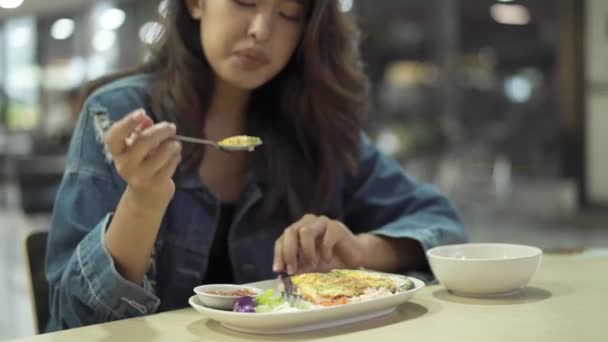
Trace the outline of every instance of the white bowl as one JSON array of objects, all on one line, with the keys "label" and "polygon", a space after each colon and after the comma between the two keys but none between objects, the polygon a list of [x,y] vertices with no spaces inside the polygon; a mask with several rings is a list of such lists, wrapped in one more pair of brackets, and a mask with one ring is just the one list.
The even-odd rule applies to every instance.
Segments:
[{"label": "white bowl", "polygon": [[540,265],[542,250],[536,247],[521,245],[497,243],[472,243],[468,244],[449,245],[432,248],[426,252],[432,270],[438,281],[453,293],[466,296],[488,296],[507,295],[527,285]]},{"label": "white bowl", "polygon": [[[223,284],[211,284],[209,285],[205,285],[197,286],[194,290],[200,302],[205,306],[211,308],[223,310],[232,310],[234,306],[235,301],[244,295],[235,293],[237,290],[248,290],[253,296],[258,295],[263,293],[263,290],[255,287],[245,285]],[[227,294],[220,294],[218,292],[224,292]]]}]

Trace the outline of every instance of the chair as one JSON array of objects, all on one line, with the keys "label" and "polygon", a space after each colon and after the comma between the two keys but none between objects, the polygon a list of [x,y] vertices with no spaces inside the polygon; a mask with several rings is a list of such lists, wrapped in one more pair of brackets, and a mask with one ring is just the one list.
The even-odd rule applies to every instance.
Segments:
[{"label": "chair", "polygon": [[25,251],[26,267],[28,272],[30,289],[30,297],[32,300],[32,306],[34,314],[35,327],[38,333],[44,332],[49,316],[49,292],[48,283],[45,274],[45,261],[46,247],[48,231],[37,231],[28,235],[25,240]]},{"label": "chair", "polygon": [[21,156],[15,159],[16,179],[21,195],[21,207],[26,214],[39,213],[51,213],[53,208],[55,197],[57,192],[63,175],[65,163],[65,155],[33,155],[31,156]]}]

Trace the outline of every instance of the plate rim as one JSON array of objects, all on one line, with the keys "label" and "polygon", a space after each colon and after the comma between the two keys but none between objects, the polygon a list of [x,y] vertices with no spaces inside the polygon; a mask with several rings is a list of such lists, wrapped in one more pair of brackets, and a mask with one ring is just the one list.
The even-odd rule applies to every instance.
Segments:
[{"label": "plate rim", "polygon": [[[244,315],[255,315],[256,318],[262,319],[262,317],[291,316],[301,315],[303,313],[308,313],[318,311],[328,312],[342,310],[341,308],[347,307],[367,305],[376,301],[408,295],[408,300],[412,297],[415,292],[417,292],[426,286],[425,282],[417,278],[405,275],[414,283],[414,288],[410,289],[409,290],[388,296],[370,299],[358,302],[328,307],[318,307],[302,311],[286,312],[275,312],[253,313],[243,313],[211,308],[204,305],[199,301],[196,293],[189,298],[188,303],[196,310],[195,305],[205,310],[211,311],[212,313],[229,317],[238,317]],[[242,285],[250,285],[255,283],[248,283]],[[403,303],[399,303],[394,305],[395,307]],[[269,279],[265,281],[270,281],[275,279]],[[394,274],[400,276],[404,276],[402,275]]]}]

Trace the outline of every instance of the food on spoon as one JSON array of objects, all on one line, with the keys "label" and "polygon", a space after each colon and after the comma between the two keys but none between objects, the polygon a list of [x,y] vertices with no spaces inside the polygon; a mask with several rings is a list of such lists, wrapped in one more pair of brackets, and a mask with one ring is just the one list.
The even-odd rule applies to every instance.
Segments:
[{"label": "food on spoon", "polygon": [[262,144],[262,139],[258,137],[243,135],[235,136],[224,139],[218,142],[218,145],[224,147],[254,147]]},{"label": "food on spoon", "polygon": [[412,281],[406,277],[361,270],[336,269],[326,273],[308,273],[296,275],[291,277],[292,282],[296,288],[296,293],[302,295],[304,299],[316,305],[331,306],[361,301],[367,299],[379,298],[412,289],[414,285]]}]

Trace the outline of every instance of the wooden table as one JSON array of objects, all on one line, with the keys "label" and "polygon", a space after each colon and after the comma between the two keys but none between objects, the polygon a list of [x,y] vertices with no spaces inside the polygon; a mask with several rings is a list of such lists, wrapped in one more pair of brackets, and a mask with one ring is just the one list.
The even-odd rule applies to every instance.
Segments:
[{"label": "wooden table", "polygon": [[417,293],[411,301],[401,306],[397,312],[388,316],[365,322],[296,335],[270,336],[249,335],[231,331],[191,309],[185,309],[138,318],[30,337],[22,340],[36,342],[59,341],[65,342],[74,341],[281,341],[293,340],[300,341],[314,340],[337,341],[405,341],[442,341],[506,341],[510,342],[531,341],[569,342],[598,341],[608,341],[608,258],[577,255],[563,256],[545,255],[540,268],[529,287],[517,295],[500,299],[479,299],[459,297],[450,294],[440,285],[429,286]]}]

